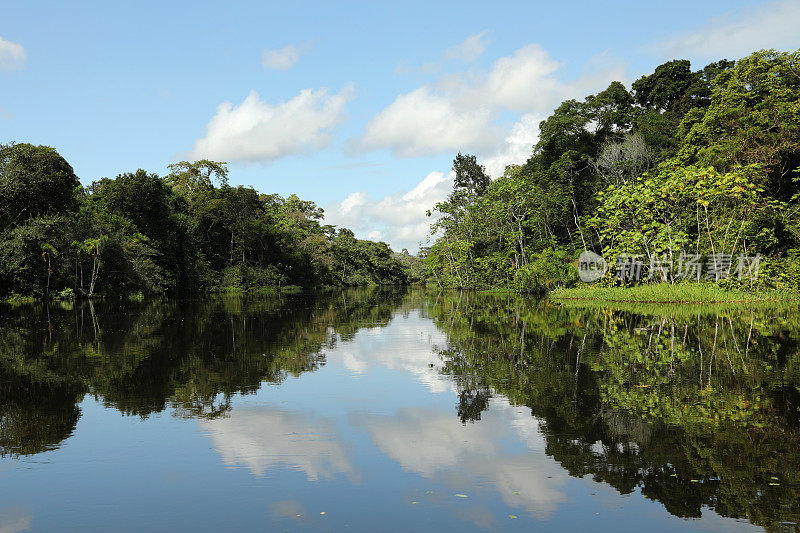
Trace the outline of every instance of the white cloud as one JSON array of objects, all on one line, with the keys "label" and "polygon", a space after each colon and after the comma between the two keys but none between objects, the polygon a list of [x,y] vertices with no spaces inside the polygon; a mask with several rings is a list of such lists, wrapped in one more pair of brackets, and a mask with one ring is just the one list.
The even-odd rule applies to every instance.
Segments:
[{"label": "white cloud", "polygon": [[272,50],[266,49],[262,52],[262,66],[271,69],[285,71],[292,67],[299,59],[301,54],[309,48],[309,44],[291,44],[279,49]]},{"label": "white cloud", "polygon": [[457,60],[467,63],[472,62],[482,55],[489,43],[487,38],[489,31],[485,30],[477,34],[471,36],[461,43],[454,45],[443,50],[442,55],[443,61],[437,61],[429,62],[416,66],[401,63],[396,66],[395,73],[401,75],[407,74],[430,75],[438,73],[442,68],[444,61]]},{"label": "white cloud", "polygon": [[[511,55],[497,59],[489,71],[484,73],[470,71],[443,76],[435,84],[428,84],[401,95],[369,121],[361,138],[355,145],[362,150],[389,149],[396,155],[403,157],[415,157],[445,152],[472,151],[488,157],[496,152],[506,150],[509,136],[518,136],[519,126],[512,126],[500,120],[503,113],[511,112],[535,116],[547,116],[563,99],[584,97],[590,91],[604,88],[615,79],[625,79],[625,70],[620,64],[608,61],[601,55],[593,59],[576,79],[565,81],[558,76],[561,65],[550,57],[542,47],[536,44],[531,44],[517,50]],[[523,128],[529,124],[526,118],[519,120]]]},{"label": "white cloud", "polygon": [[24,47],[20,44],[5,40],[0,36],[0,69],[9,70],[14,70],[24,68],[26,61],[26,53]]},{"label": "white cloud", "polygon": [[[496,60],[488,71],[482,73],[472,70],[440,77],[437,81],[401,95],[371,119],[362,137],[353,144],[362,150],[389,149],[399,157],[415,157],[438,153],[473,152],[494,178],[502,175],[506,165],[522,163],[529,157],[538,138],[538,124],[561,102],[570,98],[580,98],[603,89],[613,80],[627,81],[625,66],[601,53],[591,58],[574,79],[564,80],[560,75],[561,66],[540,45],[530,44]],[[452,179],[445,179],[441,168],[429,174],[414,190],[425,189],[435,180],[436,186],[417,200],[410,200],[404,191],[376,200],[361,192],[353,193],[340,203],[333,203],[327,209],[329,222],[360,230],[360,234],[387,240],[395,249],[408,248],[415,251],[417,242],[425,241],[430,221],[424,213],[447,196],[452,186]],[[516,121],[507,121],[508,114],[517,116]]]},{"label": "white cloud", "polygon": [[493,118],[491,109],[482,105],[468,106],[462,105],[450,95],[442,93],[430,87],[421,87],[409,93],[399,95],[394,102],[369,121],[363,137],[357,146],[366,150],[388,148],[400,157],[414,157],[461,149],[470,149],[475,150],[492,146],[498,133],[492,123]]},{"label": "white cloud", "polygon": [[511,128],[504,140],[504,144],[495,152],[481,161],[490,176],[497,177],[502,176],[506,166],[512,164],[520,164],[530,157],[533,147],[538,140],[539,124],[545,117],[536,113],[529,113],[522,116]]},{"label": "white cloud", "polygon": [[352,229],[360,236],[372,239],[386,240],[398,251],[404,248],[414,251],[418,248],[418,243],[425,242],[431,220],[426,215],[426,211],[433,208],[436,202],[443,201],[452,189],[452,176],[437,172],[431,172],[410,191],[403,191],[378,199],[374,199],[364,192],[355,192],[350,194],[342,201],[329,204],[325,209],[326,223]]},{"label": "white cloud", "polygon": [[445,59],[457,59],[465,62],[469,62],[473,61],[482,55],[488,45],[488,29],[471,36],[461,43],[447,48],[444,52]]},{"label": "white cloud", "polygon": [[517,50],[512,56],[500,58],[493,65],[484,85],[478,89],[479,97],[488,98],[499,107],[521,112],[554,107],[560,99],[570,96],[572,92],[568,86],[553,76],[559,68],[559,64],[551,58],[543,48],[536,44],[531,44]]},{"label": "white cloud", "polygon": [[795,0],[786,0],[777,2],[770,2],[757,7],[730,13],[711,19],[703,26],[693,31],[671,38],[656,45],[657,49],[668,58],[684,56],[721,59],[722,58],[736,59],[757,50],[774,48],[792,50],[800,49],[800,3]]},{"label": "white cloud", "polygon": [[290,100],[274,104],[262,101],[254,90],[238,107],[227,101],[219,105],[216,114],[208,124],[206,136],[196,141],[189,157],[231,161],[270,161],[283,156],[323,148],[329,144],[332,131],[343,119],[346,103],[352,91],[349,87],[332,96],[326,89],[306,89]]}]

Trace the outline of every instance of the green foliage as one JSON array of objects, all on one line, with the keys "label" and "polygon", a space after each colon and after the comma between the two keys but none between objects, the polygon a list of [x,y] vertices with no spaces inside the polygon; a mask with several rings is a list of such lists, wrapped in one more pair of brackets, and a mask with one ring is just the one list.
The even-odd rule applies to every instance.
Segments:
[{"label": "green foliage", "polygon": [[67,294],[90,299],[96,296],[123,298],[129,295],[188,294],[217,287],[250,291],[267,287],[402,284],[409,280],[403,267],[386,244],[356,239],[351,231],[322,225],[323,211],[312,202],[259,193],[250,187],[229,187],[226,164],[207,160],[175,163],[166,179],[142,170],[100,180],[82,190],[70,166],[51,148],[19,144],[0,147],[0,296],[23,295],[44,298]]},{"label": "green foliage", "polygon": [[460,392],[457,414],[464,421],[480,421],[481,411],[490,408],[492,395],[529,408],[545,440],[547,453],[574,477],[591,477],[625,494],[635,491],[663,505],[668,512],[679,517],[698,517],[709,508],[723,516],[744,518],[768,530],[780,530],[786,522],[800,519],[798,453],[800,438],[797,425],[800,404],[798,392],[797,305],[779,306],[735,304],[676,315],[679,306],[659,306],[644,314],[637,312],[641,305],[626,311],[612,306],[554,306],[551,301],[446,292],[429,298],[427,310],[449,338],[445,349],[440,350],[444,372]]},{"label": "green foliage", "polygon": [[745,291],[725,288],[714,284],[685,282],[677,284],[662,283],[629,287],[606,287],[586,284],[572,288],[560,288],[547,295],[556,301],[569,300],[593,300],[602,305],[612,302],[704,304],[770,301],[795,301],[799,299],[797,293],[775,290],[763,290]]},{"label": "green foliage", "polygon": [[412,255],[404,248],[401,253],[394,253],[393,255],[394,259],[398,261],[402,267],[406,278],[409,284],[423,283],[426,279],[424,260],[419,256]]},{"label": "green foliage", "polygon": [[787,201],[794,193],[793,178],[798,177],[795,172],[800,162],[800,51],[792,53],[769,51],[760,51],[738,61],[735,66],[720,73],[711,83],[712,94],[708,108],[703,112],[696,112],[687,117],[681,127],[684,137],[680,156],[689,162],[696,161],[703,165],[712,165],[724,171],[736,165],[758,165],[766,170],[771,193],[777,198]]},{"label": "green foliage", "polygon": [[70,165],[52,148],[27,144],[0,145],[0,232],[16,225],[23,224],[29,219],[44,216],[54,216],[71,212],[77,208],[80,184]]},{"label": "green foliage", "polygon": [[[73,225],[69,217],[59,216],[43,216],[30,219],[0,233],[0,294],[9,295],[13,293],[41,297],[46,294],[49,278],[51,287],[63,287],[67,280],[64,269],[68,262],[69,232]],[[58,252],[65,249],[65,253]]]},{"label": "green foliage", "polygon": [[[800,194],[796,193],[800,167],[800,52],[760,51],[736,62],[722,59],[694,72],[688,60],[671,60],[633,83],[630,91],[617,81],[598,94],[564,102],[539,126],[539,139],[529,159],[521,166],[509,166],[504,174],[480,189],[465,187],[464,162],[477,166],[473,158],[459,154],[453,165],[457,177],[451,197],[436,206],[425,262],[428,279],[443,287],[486,289],[541,290],[554,278],[563,286],[568,281],[536,264],[537,254],[554,249],[570,258],[587,249],[602,254],[612,267],[603,283],[613,284],[615,259],[623,254],[641,256],[644,267],[642,282],[673,282],[677,263],[690,255],[705,261],[711,256],[763,256],[765,268],[759,281],[722,280],[719,272],[712,279],[723,288],[758,290],[798,287],[787,253],[800,247]],[[661,265],[663,269],[650,271],[649,265]]]},{"label": "green foliage", "polygon": [[613,264],[619,254],[642,254],[648,267],[657,258],[673,264],[679,257],[694,253],[735,253],[754,249],[765,251],[770,248],[759,237],[758,225],[753,222],[767,214],[780,212],[785,206],[781,203],[763,196],[764,188],[758,185],[762,174],[758,168],[738,168],[723,174],[712,169],[680,166],[672,159],[661,164],[656,172],[597,193],[600,203],[595,216],[587,220],[587,224],[598,237],[605,258]]},{"label": "green foliage", "polygon": [[515,276],[515,288],[521,292],[542,293],[559,288],[573,286],[578,280],[577,270],[565,251],[548,248],[531,256],[530,262],[517,270]]},{"label": "green foliage", "polygon": [[456,157],[453,163],[454,179],[455,188],[466,189],[478,195],[482,195],[491,180],[487,174],[483,166],[478,164],[475,156],[468,154],[463,156],[460,152]]}]

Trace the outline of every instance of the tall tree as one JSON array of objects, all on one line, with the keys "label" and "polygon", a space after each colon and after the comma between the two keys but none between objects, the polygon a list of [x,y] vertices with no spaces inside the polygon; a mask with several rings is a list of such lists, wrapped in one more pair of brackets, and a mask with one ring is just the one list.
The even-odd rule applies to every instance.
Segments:
[{"label": "tall tree", "polygon": [[22,143],[18,144],[0,145],[0,230],[12,225],[21,223],[28,219],[44,215],[58,215],[77,209],[80,183],[71,166],[53,148]]},{"label": "tall tree", "polygon": [[455,188],[467,190],[480,196],[484,193],[491,179],[486,172],[484,166],[477,163],[476,156],[469,154],[463,155],[459,152],[453,162],[453,169],[455,176]]}]

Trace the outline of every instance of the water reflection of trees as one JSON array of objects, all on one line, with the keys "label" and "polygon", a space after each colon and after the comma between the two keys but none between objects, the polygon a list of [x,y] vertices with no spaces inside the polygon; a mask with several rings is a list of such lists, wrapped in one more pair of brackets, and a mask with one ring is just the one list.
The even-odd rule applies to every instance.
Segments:
[{"label": "water reflection of trees", "polygon": [[181,416],[217,417],[228,411],[233,394],[255,393],[263,382],[281,383],[287,376],[312,371],[325,364],[320,348],[351,337],[365,324],[385,323],[404,301],[405,292],[391,289],[365,289],[309,295],[241,297],[222,297],[200,302],[155,301],[143,302],[104,302],[74,306],[24,306],[0,309],[0,435],[0,454],[32,454],[52,449],[72,433],[80,416],[79,404],[87,393],[123,413],[145,417],[173,406]]},{"label": "water reflection of trees", "polygon": [[429,297],[428,308],[436,323],[448,333],[449,345],[442,353],[445,373],[454,376],[460,392],[458,414],[463,420],[478,420],[490,394],[502,394],[540,418],[547,445],[546,451],[574,476],[590,475],[626,494],[638,489],[647,498],[661,502],[670,513],[683,517],[698,517],[706,506],[725,516],[743,518],[770,529],[796,528],[800,518],[800,427],[798,420],[800,369],[800,319],[796,309],[775,307],[747,308],[684,308],[617,309],[556,306],[550,303],[495,296],[453,293]]},{"label": "water reflection of trees", "polygon": [[567,307],[522,299],[464,293],[429,295],[426,302],[420,293],[378,289],[291,297],[219,298],[202,302],[159,301],[67,306],[0,308],[0,454],[32,454],[54,448],[74,431],[83,397],[88,394],[128,415],[145,416],[172,407],[179,416],[215,418],[228,413],[233,395],[254,393],[265,381],[275,383],[325,365],[321,348],[353,337],[360,327],[386,323],[393,314],[423,306],[449,340],[442,352],[443,372],[455,380],[459,392],[456,413],[462,422],[478,424],[494,393],[531,409],[546,439],[546,451],[573,476],[591,476],[625,494],[637,490],[679,517],[697,517],[706,506],[725,516],[740,517],[774,530],[800,521],[800,364],[800,316],[794,308],[647,308]]}]

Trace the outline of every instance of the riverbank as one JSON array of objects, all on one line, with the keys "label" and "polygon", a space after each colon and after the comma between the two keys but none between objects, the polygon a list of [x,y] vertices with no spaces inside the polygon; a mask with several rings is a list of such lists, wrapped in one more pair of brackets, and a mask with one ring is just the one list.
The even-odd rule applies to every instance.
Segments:
[{"label": "riverbank", "polygon": [[547,294],[550,299],[556,301],[579,301],[583,300],[603,302],[650,303],[662,304],[666,303],[705,304],[771,302],[800,301],[800,293],[772,290],[768,291],[750,292],[739,290],[724,289],[716,285],[700,283],[684,284],[672,284],[660,283],[627,287],[603,287],[588,285],[572,288],[556,289]]}]

